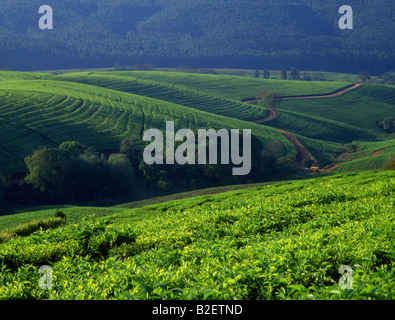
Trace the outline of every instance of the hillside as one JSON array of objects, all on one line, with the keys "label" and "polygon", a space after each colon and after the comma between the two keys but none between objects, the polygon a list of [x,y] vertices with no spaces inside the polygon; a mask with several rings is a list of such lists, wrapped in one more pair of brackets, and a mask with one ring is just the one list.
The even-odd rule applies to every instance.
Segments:
[{"label": "hillside", "polygon": [[[272,140],[278,140],[281,145],[280,154],[295,154],[296,151],[290,142],[275,129],[195,109],[171,102],[85,84],[62,81],[47,80],[45,75],[34,74],[38,79],[25,79],[25,74],[9,73],[2,73],[5,78],[1,81],[0,98],[0,129],[3,133],[0,138],[0,166],[3,174],[8,174],[25,171],[24,158],[40,146],[56,146],[65,141],[75,140],[101,151],[110,150],[118,150],[122,139],[130,135],[141,141],[143,132],[150,128],[164,129],[166,120],[175,121],[177,128],[204,128],[251,129],[254,137],[263,145]],[[215,99],[207,106],[217,107],[215,101],[221,98],[191,93],[188,97],[183,91],[183,98],[189,100],[190,104],[198,106],[202,99]],[[225,100],[224,107],[227,112],[234,113],[233,105],[241,106],[241,102]],[[259,114],[266,111],[261,108],[254,107]],[[248,112],[250,108],[246,105],[247,111],[238,108],[242,112]]]},{"label": "hillside", "polygon": [[[0,118],[2,135],[0,139],[0,155],[1,173],[8,174],[26,171],[24,158],[40,146],[57,146],[66,141],[76,140],[99,151],[119,150],[121,140],[130,135],[140,142],[145,130],[152,128],[164,129],[166,119],[175,121],[180,128],[226,128],[253,129],[253,135],[262,146],[277,139],[280,146],[272,146],[272,151],[281,156],[296,155],[297,151],[290,141],[277,130],[284,130],[298,137],[307,150],[322,161],[324,166],[334,162],[335,155],[341,151],[341,145],[357,141],[375,141],[391,136],[378,126],[377,122],[394,115],[395,93],[393,86],[366,84],[335,97],[316,99],[286,100],[281,101],[273,118],[260,124],[250,123],[268,117],[268,109],[253,103],[242,103],[241,101],[253,96],[261,89],[274,90],[285,96],[306,96],[331,93],[348,86],[349,82],[290,81],[219,75],[205,75],[170,72],[88,72],[57,74],[8,72],[0,72]],[[259,156],[262,149],[254,149],[253,157]],[[379,166],[372,166],[377,169],[382,167],[382,161]],[[381,161],[385,159],[380,155]]]},{"label": "hillside", "polygon": [[354,14],[354,30],[342,30],[338,27],[340,2],[334,0],[266,1],[250,0],[204,0],[192,1],[176,0],[170,1],[164,0],[130,1],[118,0],[50,1],[54,11],[54,30],[42,30],[38,29],[38,9],[43,3],[37,0],[3,0],[0,9],[0,59],[2,67],[17,70],[38,70],[97,67],[111,67],[116,63],[133,66],[137,63],[153,63],[160,66],[177,67],[181,64],[190,64],[200,67],[246,68],[255,69],[271,68],[275,69],[296,67],[302,70],[321,70],[357,73],[363,69],[372,74],[379,74],[390,70],[394,64],[393,54],[395,26],[391,14],[395,9],[393,0],[367,1],[351,0],[346,3],[352,6]]},{"label": "hillside", "polygon": [[[292,181],[200,198],[188,205],[188,199],[164,203],[145,208],[151,215],[139,216],[141,209],[124,210],[103,218],[88,217],[77,223],[46,231],[39,231],[29,236],[14,238],[0,244],[2,263],[0,282],[0,299],[102,299],[223,300],[265,299],[352,300],[389,300],[394,299],[395,254],[393,244],[394,217],[393,212],[393,198],[395,179],[394,171],[384,171],[328,177],[302,181]],[[39,265],[50,265],[53,271],[53,290],[41,290],[37,285],[40,276],[37,272]],[[347,265],[353,268],[353,290],[339,290],[339,267]]]},{"label": "hillside", "polygon": [[[328,119],[326,120],[335,121],[351,129],[357,127],[364,131],[364,133],[358,133],[361,135],[360,139],[363,140],[380,136],[388,136],[389,134],[384,131],[377,125],[377,121],[381,121],[387,117],[395,115],[395,86],[389,86],[369,84],[365,84],[343,95],[329,99],[290,100],[281,102],[279,109],[285,111],[280,113],[290,115],[293,113]],[[294,130],[287,126],[292,131],[308,136],[309,128],[305,131]],[[357,135],[347,134],[343,134],[348,140],[357,139]],[[335,133],[329,134],[325,133],[330,141]],[[310,130],[310,134],[314,134],[316,130]],[[323,136],[315,136],[325,140]],[[339,129],[337,133],[342,132]]]}]

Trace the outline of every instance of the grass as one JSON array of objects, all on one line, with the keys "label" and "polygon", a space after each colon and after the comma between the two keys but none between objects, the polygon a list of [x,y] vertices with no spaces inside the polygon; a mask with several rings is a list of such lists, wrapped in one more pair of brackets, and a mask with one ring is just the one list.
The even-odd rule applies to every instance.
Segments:
[{"label": "grass", "polygon": [[[395,175],[393,171],[341,175],[300,181],[291,181],[215,195],[208,201],[206,196],[158,204],[153,207],[151,219],[147,220],[140,208],[120,212],[102,219],[91,219],[52,230],[35,232],[31,236],[14,238],[0,245],[3,266],[0,278],[0,299],[76,299],[201,300],[288,299],[331,300],[394,299],[395,259],[393,243],[394,218],[393,211],[393,198]],[[44,264],[51,265],[54,277],[52,290],[39,290],[37,268]],[[353,267],[353,291],[339,289],[338,283],[340,276],[338,270],[343,264]],[[21,291],[19,283],[24,283]]]}]

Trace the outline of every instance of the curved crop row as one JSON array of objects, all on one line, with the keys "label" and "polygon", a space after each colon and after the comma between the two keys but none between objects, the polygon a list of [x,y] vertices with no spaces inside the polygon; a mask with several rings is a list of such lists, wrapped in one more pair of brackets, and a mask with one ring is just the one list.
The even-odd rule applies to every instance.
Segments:
[{"label": "curved crop row", "polygon": [[[376,123],[379,119],[381,121],[387,117],[395,115],[395,87],[384,86],[368,84],[365,84],[341,96],[328,99],[318,99],[302,100],[282,101],[280,107],[284,110],[308,116],[314,116],[340,122],[372,132],[372,134],[378,134],[383,135],[386,133],[378,127]],[[364,139],[364,136],[359,139]]]},{"label": "curved crop row", "polygon": [[263,118],[267,115],[267,109],[253,105],[249,105],[233,100],[201,92],[194,89],[188,89],[183,87],[134,78],[95,73],[91,74],[78,74],[69,74],[49,78],[51,79],[62,80],[87,84],[97,86],[148,97],[174,103],[195,109],[225,116],[242,120],[253,120]]},{"label": "curved crop row", "polygon": [[[5,92],[9,94],[0,96],[0,119],[8,125],[1,127],[5,134],[0,137],[0,159],[2,163],[3,173],[11,173],[22,169],[24,157],[40,146],[47,145],[59,144],[67,140],[75,140],[100,150],[118,150],[120,142],[126,135],[131,135],[140,140],[142,132],[150,128],[164,129],[166,120],[175,121],[176,128],[204,128],[251,129],[254,136],[263,143],[272,140],[280,140],[284,148],[283,153],[295,153],[293,146],[275,130],[271,128],[204,112],[173,103],[84,84],[61,81],[39,80],[15,80],[4,83],[0,92]],[[5,164],[9,155],[5,150],[9,150],[19,157],[19,162]]]}]

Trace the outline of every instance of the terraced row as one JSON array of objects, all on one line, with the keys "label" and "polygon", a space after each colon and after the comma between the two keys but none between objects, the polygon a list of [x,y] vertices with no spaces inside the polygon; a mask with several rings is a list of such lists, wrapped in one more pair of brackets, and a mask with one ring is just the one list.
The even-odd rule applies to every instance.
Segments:
[{"label": "terraced row", "polygon": [[194,89],[187,88],[177,85],[165,84],[148,80],[137,79],[135,78],[104,74],[99,74],[80,73],[76,74],[69,74],[52,77],[49,79],[77,82],[116,90],[157,99],[174,103],[199,110],[242,120],[253,120],[263,118],[268,114],[267,110],[255,105],[247,105],[243,103],[211,94],[204,93]]},{"label": "terraced row", "polygon": [[[395,116],[395,86],[387,86],[368,84],[363,85],[341,96],[328,99],[319,99],[303,100],[283,101],[280,106],[283,111],[289,111],[303,115],[319,117],[340,122],[352,126],[360,128],[367,133],[369,130],[371,138],[377,135],[386,135],[377,125],[376,122],[390,116]],[[365,134],[357,139],[366,139],[370,137]],[[339,134],[349,135],[346,131],[340,130]],[[301,135],[305,133],[308,131],[300,131]],[[316,134],[313,130],[311,134]],[[350,140],[355,138],[350,136]],[[329,140],[333,138],[328,136]]]},{"label": "terraced row", "polygon": [[327,119],[316,116],[312,116],[300,113],[288,111],[280,108],[278,108],[279,113],[276,118],[264,124],[266,125],[283,130],[287,130],[300,135],[311,138],[340,143],[346,143],[361,139],[372,139],[376,138],[376,134],[368,130],[361,129],[361,128],[340,122]]},{"label": "terraced row", "polygon": [[11,80],[3,83],[0,92],[0,119],[1,123],[0,150],[0,167],[4,174],[14,173],[25,169],[23,159],[34,150],[43,145],[55,145],[68,140],[75,140],[93,147],[98,150],[118,150],[120,142],[125,136],[130,135],[140,139],[144,130],[151,128],[164,129],[166,120],[175,121],[176,129],[187,128],[204,128],[251,129],[253,135],[263,143],[272,140],[281,140],[284,154],[296,152],[292,144],[274,129],[267,127],[204,112],[172,103],[78,83],[44,80]]},{"label": "terraced row", "polygon": [[253,98],[257,92],[263,89],[279,92],[283,96],[295,96],[304,95],[327,94],[338,90],[351,84],[350,82],[295,81],[289,80],[280,80],[244,77],[240,76],[211,75],[177,72],[161,72],[157,71],[153,72],[139,71],[128,72],[123,71],[121,72],[108,72],[104,73],[135,79],[140,79],[158,82],[162,84],[170,84],[207,93],[240,101]]}]

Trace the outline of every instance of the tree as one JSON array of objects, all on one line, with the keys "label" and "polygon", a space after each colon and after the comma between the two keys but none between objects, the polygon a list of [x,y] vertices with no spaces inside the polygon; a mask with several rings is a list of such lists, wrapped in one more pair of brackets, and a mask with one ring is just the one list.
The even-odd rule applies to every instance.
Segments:
[{"label": "tree", "polygon": [[281,74],[281,79],[283,80],[287,80],[287,73],[285,69],[283,68],[282,67]]},{"label": "tree", "polygon": [[292,80],[296,80],[297,76],[297,74],[298,74],[296,69],[293,67],[292,68],[290,72],[290,79]]},{"label": "tree", "polygon": [[33,185],[36,188],[43,192],[50,192],[55,190],[59,182],[59,161],[60,155],[58,149],[52,148],[43,147],[33,152],[33,154],[25,158],[25,162],[27,166],[29,172],[25,179],[26,182]]},{"label": "tree", "polygon": [[258,100],[258,103],[267,108],[270,108],[275,109],[278,103],[281,99],[281,95],[277,92],[269,91],[265,89],[260,90],[256,95],[256,99]]},{"label": "tree", "polygon": [[385,131],[389,133],[391,133],[395,132],[395,119],[391,116],[384,119],[385,120],[379,121],[377,122],[378,126],[382,128]]},{"label": "tree", "polygon": [[134,171],[128,158],[123,154],[113,154],[109,156],[108,162],[110,173],[110,188],[112,196],[116,196],[120,194],[127,194],[129,193],[134,181]]},{"label": "tree", "polygon": [[3,178],[1,172],[0,173],[0,206],[4,200],[4,192],[5,186],[3,180]]},{"label": "tree", "polygon": [[74,156],[75,157],[80,155],[84,153],[87,149],[87,147],[83,145],[76,141],[66,141],[68,142],[63,142],[58,148],[62,155],[68,157]]},{"label": "tree", "polygon": [[279,174],[285,175],[289,175],[295,173],[298,167],[297,162],[295,158],[290,156],[286,156],[278,159],[277,162],[276,169]]},{"label": "tree", "polygon": [[256,70],[255,73],[255,78],[259,78],[260,72],[259,74],[259,70]]},{"label": "tree", "polygon": [[137,147],[137,144],[138,140],[134,137],[132,136],[128,136],[122,140],[120,147],[120,153],[125,154],[131,163],[133,167],[137,168],[139,164],[140,160],[139,155],[139,151]]},{"label": "tree", "polygon": [[370,78],[370,77],[366,71],[361,71],[358,75],[359,80],[363,83],[367,82]]}]

